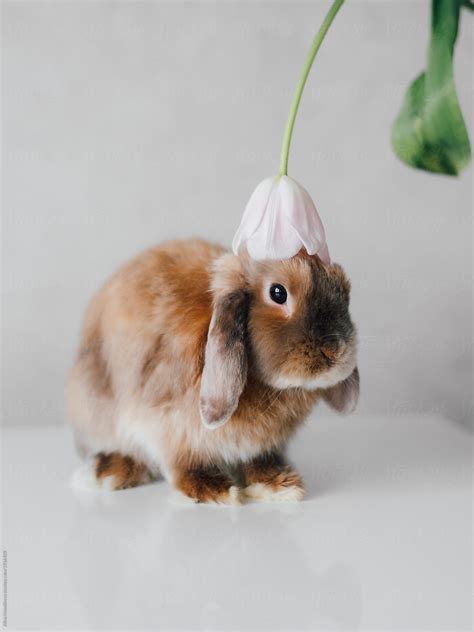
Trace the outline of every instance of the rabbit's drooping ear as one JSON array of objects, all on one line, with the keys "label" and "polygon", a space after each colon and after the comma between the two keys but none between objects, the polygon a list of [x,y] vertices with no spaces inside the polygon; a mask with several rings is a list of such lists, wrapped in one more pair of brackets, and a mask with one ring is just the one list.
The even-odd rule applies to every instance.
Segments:
[{"label": "rabbit's drooping ear", "polygon": [[327,389],[323,392],[323,397],[330,406],[338,412],[345,414],[352,413],[356,406],[359,398],[359,372],[357,366],[349,377],[334,386]]},{"label": "rabbit's drooping ear", "polygon": [[247,378],[247,359],[246,338],[248,303],[248,294],[242,290],[234,290],[218,297],[215,304],[209,330],[205,353],[205,361],[202,375],[199,406],[202,421],[207,428],[215,429],[228,421],[236,409]]}]

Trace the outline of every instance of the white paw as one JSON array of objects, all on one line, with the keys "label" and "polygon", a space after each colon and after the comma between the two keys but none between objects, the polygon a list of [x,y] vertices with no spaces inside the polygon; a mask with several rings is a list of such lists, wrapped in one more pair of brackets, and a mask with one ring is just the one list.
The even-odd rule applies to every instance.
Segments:
[{"label": "white paw", "polygon": [[77,467],[72,476],[71,481],[71,486],[76,489],[90,491],[98,491],[110,489],[113,481],[108,481],[106,480],[114,477],[107,477],[99,481],[96,476],[96,465],[95,458],[91,458],[86,460]]},{"label": "white paw", "polygon": [[223,502],[228,505],[240,505],[241,503],[241,490],[236,486],[231,486],[228,491],[227,498],[228,499]]},{"label": "white paw", "polygon": [[74,472],[71,479],[71,486],[76,489],[83,491],[106,492],[116,491],[117,487],[116,477],[113,475],[105,476],[98,479],[96,475],[96,462],[95,458],[87,460],[78,467]]},{"label": "white paw", "polygon": [[241,504],[241,499],[242,491],[236,486],[230,486],[227,492],[221,494],[213,500],[207,500],[202,504],[214,505],[218,505],[237,506]]},{"label": "white paw", "polygon": [[221,494],[214,499],[204,500],[200,501],[199,499],[191,497],[176,489],[173,490],[169,498],[171,503],[181,505],[209,505],[213,506],[218,505],[236,506],[241,505],[243,491],[236,486],[231,486],[227,492]]},{"label": "white paw", "polygon": [[[113,474],[98,478],[96,474],[96,458],[92,457],[83,462],[75,471],[72,476],[71,483],[72,487],[79,490],[109,492],[123,489],[118,478]],[[134,486],[150,483],[153,479],[148,470],[144,469],[140,475],[138,480],[134,482]]]},{"label": "white paw", "polygon": [[304,495],[304,491],[301,487],[294,485],[286,487],[280,487],[276,490],[270,486],[262,483],[255,483],[244,488],[244,494],[249,498],[257,500],[287,502],[292,502],[301,501]]}]

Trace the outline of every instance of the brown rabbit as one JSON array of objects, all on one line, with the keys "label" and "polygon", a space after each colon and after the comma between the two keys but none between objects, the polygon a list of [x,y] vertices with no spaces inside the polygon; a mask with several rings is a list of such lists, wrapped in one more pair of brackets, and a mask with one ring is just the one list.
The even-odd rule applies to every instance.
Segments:
[{"label": "brown rabbit", "polygon": [[284,456],[286,444],[320,397],[341,413],[352,411],[358,399],[359,381],[356,365],[356,334],[348,312],[350,285],[339,264],[325,265],[318,258],[301,253],[290,260],[257,262],[201,240],[170,242],[143,253],[119,270],[93,299],[86,314],[78,357],[67,383],[67,406],[81,454],[88,458],[84,472],[88,472],[90,483],[106,489],[120,489],[146,482],[161,472],[173,485],[197,502],[237,503],[244,495],[262,499],[295,500],[303,496],[303,484],[299,475],[291,469]]}]

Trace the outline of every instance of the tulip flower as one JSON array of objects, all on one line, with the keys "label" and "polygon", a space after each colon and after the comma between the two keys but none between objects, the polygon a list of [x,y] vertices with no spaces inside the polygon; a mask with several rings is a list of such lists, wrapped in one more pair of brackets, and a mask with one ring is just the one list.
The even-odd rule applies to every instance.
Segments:
[{"label": "tulip flower", "polygon": [[315,57],[333,20],[345,0],[334,0],[324,21],[311,46],[293,99],[286,127],[281,154],[279,175],[265,179],[257,186],[246,207],[239,227],[234,237],[233,248],[235,255],[245,250],[254,259],[287,259],[295,255],[303,248],[310,255],[317,254],[325,264],[330,262],[323,225],[311,197],[305,189],[293,179],[288,176],[288,157],[295,120],[304,87]]},{"label": "tulip flower", "polygon": [[251,258],[256,260],[265,259],[286,259],[295,255],[304,247],[309,255],[316,254],[326,263],[331,263],[325,237],[324,228],[311,197],[305,189],[290,177],[284,175],[267,178],[257,186],[247,205],[240,225],[235,235],[232,246],[235,254],[246,249]]}]

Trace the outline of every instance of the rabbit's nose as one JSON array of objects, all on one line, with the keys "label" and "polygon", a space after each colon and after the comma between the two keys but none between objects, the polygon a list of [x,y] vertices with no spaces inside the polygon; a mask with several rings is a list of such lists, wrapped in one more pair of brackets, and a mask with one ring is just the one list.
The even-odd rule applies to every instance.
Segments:
[{"label": "rabbit's nose", "polygon": [[346,344],[342,339],[337,341],[324,343],[321,347],[321,351],[324,356],[329,360],[333,361],[337,361],[343,354],[346,348]]}]

